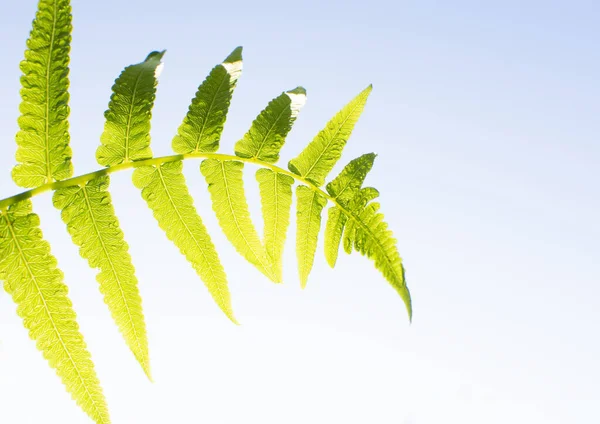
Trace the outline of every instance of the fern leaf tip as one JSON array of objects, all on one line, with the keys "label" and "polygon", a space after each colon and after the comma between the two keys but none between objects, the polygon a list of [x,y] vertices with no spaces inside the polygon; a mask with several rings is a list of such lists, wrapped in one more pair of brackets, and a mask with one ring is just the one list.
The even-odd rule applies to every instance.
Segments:
[{"label": "fern leaf tip", "polygon": [[166,52],[166,50],[161,50],[163,51],[153,51],[148,54],[144,61],[145,62],[149,61],[150,60],[162,60],[163,57]]},{"label": "fern leaf tip", "polygon": [[285,93],[293,94],[306,95],[307,93],[305,88],[301,86],[299,86],[291,90],[290,90]]},{"label": "fern leaf tip", "polygon": [[242,56],[243,48],[242,46],[238,46],[231,52],[223,62],[224,63],[233,63],[235,62],[242,61]]}]

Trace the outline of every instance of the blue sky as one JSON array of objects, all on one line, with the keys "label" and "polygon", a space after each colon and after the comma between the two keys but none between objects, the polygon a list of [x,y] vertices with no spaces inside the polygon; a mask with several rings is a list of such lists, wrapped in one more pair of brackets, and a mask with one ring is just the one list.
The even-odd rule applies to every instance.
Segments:
[{"label": "blue sky", "polygon": [[[98,169],[94,157],[113,80],[125,65],[141,61],[152,50],[167,49],[151,126],[155,154],[169,154],[171,140],[199,83],[235,46],[244,45],[244,72],[237,86],[220,150],[228,153],[269,99],[300,84],[307,88],[308,99],[282,152],[282,163],[294,157],[338,109],[371,82],[375,88],[337,169],[354,157],[371,150],[379,154],[367,183],[380,189],[383,210],[398,239],[414,301],[414,322],[409,326],[401,301],[365,257],[343,255],[334,271],[326,267],[321,246],[306,291],[299,290],[292,231],[288,234],[283,287],[275,287],[238,256],[219,230],[196,162],[186,165],[186,175],[229,276],[236,314],[243,325],[235,328],[220,314],[191,268],[163,236],[126,173],[113,177],[113,198],[135,262],[148,325],[155,383],[147,383],[112,323],[96,287],[93,271],[80,259],[47,195],[35,199],[34,205],[61,266],[108,399],[114,423],[380,423],[384,424],[475,423],[599,423],[596,399],[600,389],[600,343],[597,336],[600,320],[599,235],[600,96],[599,5],[596,1],[515,1],[493,2],[388,1],[218,2],[111,0],[100,2],[73,1],[74,23],[71,69],[71,134],[76,174]],[[38,422],[85,423],[86,417],[76,408],[21,326],[9,297],[0,292],[0,421],[15,424]],[[37,3],[29,0],[14,3],[0,16],[3,62],[0,77],[0,182],[0,198],[18,192],[8,176],[14,160],[20,62]],[[257,223],[260,211],[252,174],[248,172],[249,200]]]}]

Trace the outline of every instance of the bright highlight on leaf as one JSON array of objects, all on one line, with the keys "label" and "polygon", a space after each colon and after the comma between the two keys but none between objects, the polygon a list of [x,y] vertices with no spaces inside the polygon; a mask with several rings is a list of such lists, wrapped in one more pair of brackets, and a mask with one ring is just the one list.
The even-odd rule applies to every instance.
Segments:
[{"label": "bright highlight on leaf", "polygon": [[134,171],[133,180],[136,187],[142,190],[142,196],[152,211],[159,225],[192,265],[201,279],[205,284],[214,300],[221,309],[233,322],[237,323],[233,313],[226,275],[214,246],[202,221],[193,204],[193,200],[188,191],[182,171],[183,165],[181,161],[163,163],[159,166],[146,166],[138,168]]},{"label": "bright highlight on leaf", "polygon": [[30,335],[63,382],[75,401],[96,423],[110,423],[106,403],[91,358],[79,329],[71,302],[67,296],[68,290],[63,281],[63,274],[57,267],[57,261],[51,253],[49,244],[42,238],[42,233],[39,227],[39,217],[31,211],[31,201],[25,201],[13,204],[8,210],[3,210],[0,215],[0,279],[5,281],[4,288],[18,306],[17,311]]},{"label": "bright highlight on leaf", "polygon": [[[281,283],[283,254],[292,206],[292,187],[296,181],[296,251],[300,284],[305,287],[314,264],[324,206],[331,202],[325,227],[324,252],[328,265],[335,267],[341,245],[348,254],[355,250],[370,258],[403,300],[412,320],[412,303],[396,241],[375,201],[380,192],[372,187],[361,187],[376,158],[372,152],[350,161],[337,176],[324,187],[326,179],[336,165],[371,92],[371,85],[342,108],[288,166],[289,171],[277,165],[285,140],[307,98],[302,86],[279,94],[260,112],[244,136],[235,145],[235,155],[217,152],[235,86],[242,72],[242,47],[237,48],[202,81],[171,144],[176,155],[154,157],[150,145],[151,115],[164,52],[151,52],[143,62],[126,67],[114,83],[96,158],[103,169],[73,177],[69,141],[68,72],[72,10],[68,0],[40,0],[21,70],[23,74],[16,160],[12,175],[17,185],[32,189],[0,201],[0,279],[12,297],[30,335],[80,407],[98,424],[109,424],[106,402],[72,307],[63,278],[47,242],[43,240],[37,215],[33,213],[30,198],[46,191],[54,191],[53,200],[75,245],[91,267],[98,269],[97,282],[115,322],[143,370],[150,376],[148,341],[135,270],[109,194],[109,174],[133,168],[133,181],[161,228],[191,264],[218,306],[235,324],[227,278],[217,252],[190,195],[183,172],[183,160],[201,159],[200,172],[205,178],[219,225],[235,249],[269,279]],[[244,188],[243,173],[245,162],[259,168],[256,172],[263,217],[262,241],[252,222]]]},{"label": "bright highlight on leaf", "polygon": [[57,190],[53,197],[54,206],[61,211],[61,216],[75,244],[79,246],[81,256],[88,260],[90,267],[100,269],[97,278],[106,303],[114,320],[124,337],[128,345],[145,372],[150,379],[150,367],[146,329],[137,282],[130,255],[111,202],[111,197],[108,191],[109,176],[102,176],[83,184]]},{"label": "bright highlight on leaf", "polygon": [[69,146],[68,118],[69,114],[68,72],[71,35],[71,8],[68,0],[40,0],[38,9],[27,45],[25,60],[21,62],[20,67],[23,73],[21,95],[20,115],[18,122],[20,129],[16,136],[17,148],[16,158],[18,163],[12,171],[13,180],[21,187],[30,188],[71,177],[73,172],[71,160],[72,151]]},{"label": "bright highlight on leaf", "polygon": [[150,126],[151,112],[154,102],[157,82],[156,71],[164,54],[163,52],[151,52],[143,62],[126,67],[117,79],[112,88],[113,92],[108,109],[105,113],[106,122],[101,139],[101,144],[96,151],[96,157],[99,164],[108,167],[131,161],[153,157],[150,147]]}]

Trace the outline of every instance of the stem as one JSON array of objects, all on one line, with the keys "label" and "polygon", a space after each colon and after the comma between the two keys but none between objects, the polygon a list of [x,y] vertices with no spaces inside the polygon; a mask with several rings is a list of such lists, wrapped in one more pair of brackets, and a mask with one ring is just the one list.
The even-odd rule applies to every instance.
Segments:
[{"label": "stem", "polygon": [[270,169],[277,173],[287,175],[306,185],[337,205],[341,207],[334,198],[320,188],[304,178],[289,171],[272,164],[251,158],[245,158],[232,155],[215,153],[193,153],[165,156],[129,162],[124,163],[67,179],[45,184],[40,186],[0,200],[0,209],[4,209],[13,204],[33,197],[46,192],[77,185],[81,185],[98,177],[133,168],[146,166],[159,165],[164,163],[196,158],[201,159],[234,160],[242,162],[249,163]]}]

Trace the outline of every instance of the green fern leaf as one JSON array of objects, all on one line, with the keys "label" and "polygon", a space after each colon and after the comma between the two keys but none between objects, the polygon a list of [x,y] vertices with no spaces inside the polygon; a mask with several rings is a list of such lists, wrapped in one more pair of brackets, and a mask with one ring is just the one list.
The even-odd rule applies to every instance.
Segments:
[{"label": "green fern leaf", "polygon": [[260,168],[255,175],[259,185],[264,225],[264,245],[273,265],[273,271],[277,278],[277,282],[282,280],[282,258],[285,241],[290,219],[290,213],[292,201],[292,186],[294,182],[293,178],[287,175],[281,174],[265,168]]},{"label": "green fern leaf", "polygon": [[182,171],[183,165],[181,161],[175,161],[156,166],[146,166],[137,168],[134,172],[133,179],[135,186],[142,190],[142,196],[152,211],[160,226],[192,265],[201,279],[206,285],[215,302],[233,322],[237,323],[233,313],[226,275],[215,248],[205,227],[193,204],[193,200],[188,191]]},{"label": "green fern leaf", "polygon": [[340,208],[336,206],[329,208],[325,232],[325,241],[324,246],[326,259],[331,268],[334,268],[338,257],[339,247],[345,225],[347,221],[347,216],[342,212]]},{"label": "green fern leaf", "polygon": [[220,64],[214,67],[204,82],[200,85],[187,114],[176,135],[172,142],[173,150],[180,155],[194,152],[215,152],[218,148],[221,135],[234,89],[242,70],[242,47],[238,47]]},{"label": "green fern leaf", "polygon": [[384,276],[387,280],[398,293],[404,301],[410,320],[412,320],[412,307],[410,294],[405,279],[405,274],[401,258],[396,247],[397,241],[388,227],[387,223],[383,221],[384,215],[378,212],[380,205],[377,203],[369,203],[359,215],[360,226],[357,223],[354,233],[354,246],[357,251],[373,260],[377,269],[381,271]]},{"label": "green fern leaf", "polygon": [[296,188],[297,202],[297,225],[296,248],[300,281],[302,288],[306,287],[308,278],[313,265],[321,223],[321,214],[323,209],[327,203],[327,199],[317,192],[305,186],[301,185]]},{"label": "green fern leaf", "polygon": [[157,81],[157,75],[160,71],[161,60],[164,54],[164,51],[149,53],[145,61],[125,68],[115,82],[112,88],[113,93],[110,100],[108,109],[105,113],[106,122],[101,139],[101,143],[96,152],[96,157],[99,164],[107,167],[123,163],[152,157],[152,152],[150,148],[150,127],[151,111],[154,103]]},{"label": "green fern leaf", "polygon": [[339,203],[343,205],[347,205],[349,201],[353,199],[361,187],[367,174],[371,170],[376,154],[370,153],[361,156],[351,161],[334,180],[327,184],[326,188],[328,193]]},{"label": "green fern leaf", "polygon": [[97,277],[104,299],[110,310],[113,318],[124,337],[129,347],[147,375],[151,379],[146,328],[142,308],[142,304],[130,255],[111,202],[111,197],[108,191],[109,176],[100,176],[80,186],[73,186],[57,190],[53,197],[54,206],[61,211],[61,216],[75,244],[79,246],[81,256],[87,259],[90,266],[100,270]]},{"label": "green fern leaf", "polygon": [[[379,191],[372,187],[366,187],[361,189],[349,203],[348,208],[351,211],[358,213],[364,209],[367,203],[379,196]],[[350,220],[345,227],[343,237],[343,246],[346,253],[351,254],[353,249],[355,237],[355,220]]]},{"label": "green fern leaf", "polygon": [[23,75],[21,79],[21,94],[22,100],[18,122],[20,129],[16,136],[18,146],[16,156],[18,164],[13,168],[12,175],[14,182],[21,187],[32,188],[47,183],[71,177],[73,172],[71,160],[72,151],[69,146],[68,117],[69,57],[71,37],[71,8],[69,0],[40,0],[24,58],[20,66]]},{"label": "green fern leaf", "polygon": [[5,281],[4,287],[18,306],[17,312],[22,319],[30,335],[63,382],[75,401],[97,424],[105,424],[110,423],[106,402],[89,353],[78,326],[71,302],[67,296],[68,290],[63,281],[63,274],[57,267],[57,261],[51,253],[49,244],[43,239],[39,224],[39,217],[31,211],[31,202],[27,200],[12,205],[9,209],[0,211],[0,279]]},{"label": "green fern leaf", "polygon": [[372,86],[369,86],[351,101],[330,120],[326,126],[300,154],[300,155],[290,161],[288,167],[293,173],[302,177],[319,187],[323,184],[327,175],[332,169],[341,156],[344,147],[351,134],[353,129],[363,110],[369,95],[372,90]]},{"label": "green fern leaf", "polygon": [[200,169],[207,182],[212,201],[212,205],[222,229],[228,239],[239,253],[249,262],[270,279],[275,282],[280,282],[274,272],[271,261],[261,242],[251,219],[244,191],[242,175],[243,163],[238,161],[223,161],[215,159],[206,159],[201,164]]},{"label": "green fern leaf", "polygon": [[344,229],[343,236],[343,245],[344,251],[348,254],[352,254],[355,238],[355,220],[349,220],[346,224]]},{"label": "green fern leaf", "polygon": [[240,157],[256,159],[271,163],[276,163],[279,159],[279,153],[292,126],[300,110],[306,101],[306,93],[305,89],[301,87],[296,88],[283,93],[271,101],[268,105],[253,122],[251,127],[241,140],[238,141],[235,146],[235,154]]}]

